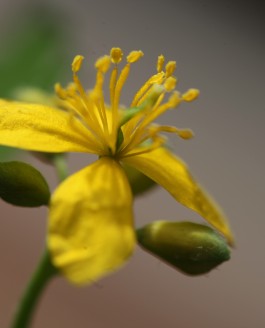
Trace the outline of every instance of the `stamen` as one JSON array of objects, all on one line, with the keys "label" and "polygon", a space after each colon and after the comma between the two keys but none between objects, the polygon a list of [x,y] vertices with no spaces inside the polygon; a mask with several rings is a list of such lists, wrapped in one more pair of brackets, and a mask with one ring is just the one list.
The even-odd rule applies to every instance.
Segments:
[{"label": "stamen", "polygon": [[166,77],[172,76],[176,68],[176,61],[169,61],[166,66]]},{"label": "stamen", "polygon": [[84,59],[84,57],[80,55],[79,55],[75,56],[75,57],[72,63],[72,72],[75,73],[79,71],[81,67],[82,63]]},{"label": "stamen", "polygon": [[59,83],[56,83],[54,87],[55,92],[60,99],[65,100],[67,99],[67,93],[62,87]]},{"label": "stamen", "polygon": [[174,90],[176,86],[177,80],[175,77],[169,76],[171,77],[168,77],[164,83],[165,90],[168,92],[170,92]]},{"label": "stamen", "polygon": [[141,142],[142,135],[144,134],[144,130],[146,125],[145,123],[148,117],[154,112],[155,112],[162,101],[164,97],[164,87],[160,85],[154,85],[152,92],[143,104],[139,107],[139,111],[126,125],[124,130],[124,134],[128,135],[127,141],[124,145],[123,150],[128,150],[126,149],[132,148]]},{"label": "stamen", "polygon": [[[172,133],[176,134],[183,139],[187,140],[193,138],[194,134],[193,134],[192,130],[188,129],[179,129],[173,126],[151,126],[148,130],[149,134],[149,138],[154,136],[161,132]],[[143,139],[142,143],[144,141]]]},{"label": "stamen", "polygon": [[[84,57],[78,55],[74,59],[72,63],[72,67],[74,84],[70,85],[67,90],[63,90],[60,85],[56,85],[56,90],[58,95],[63,98],[70,105],[72,110],[78,115],[81,121],[90,131],[97,139],[101,140],[101,142],[105,142],[105,136],[101,128],[107,125],[104,121],[104,115],[100,115],[102,122],[102,126],[100,124],[98,118],[95,113],[94,108],[96,106],[87,95],[76,73],[80,70],[82,62]],[[105,72],[108,68],[108,60],[104,58],[100,58],[96,64],[99,70]],[[75,92],[79,91],[79,95]]]},{"label": "stamen", "polygon": [[[96,81],[94,89],[89,96],[92,101],[94,105],[90,106],[91,108],[91,112],[93,116],[93,120],[97,126],[97,128],[100,132],[99,134],[106,144],[109,137],[108,125],[105,107],[104,102],[103,90],[104,76],[108,70],[110,66],[111,62],[111,56],[106,55],[101,57],[96,61],[95,65],[97,72]],[[93,110],[96,109],[99,115],[99,117],[96,116],[96,112]],[[100,121],[102,124],[101,126]]]},{"label": "stamen", "polygon": [[115,92],[117,80],[118,71],[117,64],[122,60],[123,54],[122,50],[119,48],[112,48],[110,54],[111,60],[115,65],[115,66],[111,74],[109,87],[110,91],[110,98],[111,108],[113,108],[114,104]]},{"label": "stamen", "polygon": [[[82,60],[81,56],[77,56],[74,60],[73,65],[74,68],[73,73],[73,77],[74,83],[80,95],[80,98],[76,96],[74,98],[76,102],[76,105],[74,105],[76,111],[78,111],[90,128],[91,130],[99,132],[101,128],[97,118],[94,113],[93,108],[91,109],[91,105],[88,98],[86,93],[76,73],[75,69],[79,69],[83,59]],[[72,105],[74,101],[70,102],[69,96],[68,100]],[[73,91],[72,87],[71,90],[69,88],[69,92]],[[69,95],[73,97],[73,93]],[[85,110],[82,110],[83,107],[85,107]]]},{"label": "stamen", "polygon": [[106,113],[104,101],[101,90],[92,90],[89,95],[91,99],[95,105],[100,116],[101,121],[103,126],[104,133],[101,135],[107,135],[107,137],[103,139],[108,139],[109,135],[107,118]]},{"label": "stamen", "polygon": [[111,59],[112,63],[117,64],[121,62],[123,55],[123,53],[121,49],[119,48],[112,48],[110,52]]},{"label": "stamen", "polygon": [[59,83],[55,84],[55,91],[58,97],[63,100],[62,107],[67,110],[70,110],[75,112],[79,118],[83,119],[86,123],[86,111],[81,101],[80,96],[76,94],[76,88],[75,84],[69,84],[67,88],[68,89],[63,89]]},{"label": "stamen", "polygon": [[[91,102],[91,98],[89,101],[88,98],[85,107],[79,95],[75,94],[71,95],[69,94],[66,101],[69,105],[67,108],[71,115],[74,113],[77,115],[80,120],[80,121],[91,133],[94,137],[94,139],[103,142],[105,141],[104,135],[102,131],[102,129],[98,122],[98,118],[95,115],[93,107],[95,106],[95,104]],[[87,109],[88,107],[90,110],[89,112]]]},{"label": "stamen", "polygon": [[173,92],[169,98],[168,102],[170,103],[171,108],[175,108],[179,105],[181,101],[181,97],[179,92],[178,91],[174,91],[176,92]]},{"label": "stamen", "polygon": [[66,90],[68,94],[68,96],[70,95],[72,97],[76,96],[78,89],[77,91],[77,87],[76,84],[72,82],[73,83],[69,83],[67,86]]},{"label": "stamen", "polygon": [[127,63],[126,65],[121,72],[121,73],[118,80],[117,81],[115,89],[114,104],[114,112],[116,112],[119,104],[120,97],[121,91],[128,77],[130,70],[130,63]]},{"label": "stamen", "polygon": [[115,107],[114,106],[115,91],[117,82],[118,70],[117,65],[115,65],[111,74],[109,87],[110,93],[110,98],[111,108]]},{"label": "stamen", "polygon": [[178,131],[176,132],[179,136],[180,137],[185,140],[188,140],[194,137],[194,134],[192,130],[188,129],[178,129]]},{"label": "stamen", "polygon": [[159,55],[161,56],[158,56],[157,65],[157,72],[160,73],[163,69],[164,64],[165,60],[165,57],[163,55]]},{"label": "stamen", "polygon": [[[147,101],[148,103],[148,99],[152,97],[152,94],[158,86],[162,86],[161,87],[164,92],[165,90],[164,86],[159,85],[161,84],[156,84],[156,83],[152,85],[145,93],[137,103],[137,106],[141,106]],[[163,92],[162,94],[162,90],[160,93],[161,95],[165,93]],[[164,81],[164,76],[163,79]]]},{"label": "stamen", "polygon": [[188,91],[183,94],[182,95],[182,99],[187,102],[190,102],[196,99],[197,97],[198,99],[199,94],[199,90],[195,89],[189,89]]},{"label": "stamen", "polygon": [[157,84],[156,84],[152,86],[148,92],[148,94],[146,93],[138,103],[138,107],[140,110],[138,115],[134,117],[134,121],[132,122],[135,126],[140,119],[145,116],[149,113],[154,110],[159,106],[162,101],[164,97],[164,86]]},{"label": "stamen", "polygon": [[178,92],[174,92],[171,96],[168,101],[157,108],[154,108],[150,113],[140,124],[139,128],[143,129],[144,128],[159,117],[160,116],[169,109],[176,108],[181,101],[181,99]]},{"label": "stamen", "polygon": [[[181,101],[185,101],[189,102],[197,98],[199,94],[198,89],[190,89],[181,96],[175,89],[177,80],[173,75],[176,68],[176,61],[169,61],[164,69],[165,59],[163,55],[158,56],[156,68],[157,72],[148,79],[135,94],[129,109],[124,110],[123,114],[119,114],[119,104],[122,89],[129,75],[131,64],[137,62],[143,55],[142,51],[133,51],[128,54],[126,64],[118,77],[118,64],[122,61],[123,53],[120,48],[115,47],[110,50],[110,55],[103,56],[96,61],[95,66],[97,70],[96,81],[93,90],[89,93],[85,92],[77,74],[81,67],[84,57],[79,55],[75,57],[72,63],[73,80],[75,84],[69,85],[65,90],[58,84],[55,85],[55,90],[59,98],[63,100],[63,108],[69,110],[70,116],[69,124],[77,126],[79,120],[88,130],[88,147],[94,152],[101,156],[105,156],[111,153],[123,157],[135,156],[149,152],[159,147],[165,142],[165,138],[159,134],[162,132],[173,133],[184,139],[190,139],[193,135],[192,131],[188,129],[181,129],[171,126],[161,126],[153,125],[153,122],[161,115],[168,110],[177,107]],[[110,117],[107,114],[103,93],[103,85],[106,73],[110,67],[111,63],[114,64],[109,83],[111,110]],[[166,102],[162,103],[167,92],[170,93],[169,98]],[[118,132],[120,136],[118,140]]]},{"label": "stamen", "polygon": [[108,70],[110,66],[111,62],[111,60],[110,56],[104,55],[106,56],[101,57],[96,61],[95,66],[97,69],[96,83],[94,89],[101,90],[102,90],[104,81],[104,75]]},{"label": "stamen", "polygon": [[139,60],[143,55],[143,51],[132,51],[127,57],[127,63],[121,72],[121,73],[118,79],[115,87],[115,91],[113,99],[112,114],[112,123],[113,143],[112,141],[114,147],[115,146],[118,123],[118,107],[120,99],[121,91],[128,77],[130,70],[130,64],[135,62]]},{"label": "stamen", "polygon": [[111,63],[111,59],[110,56],[106,55],[101,57],[96,61],[95,66],[99,72],[105,73],[107,72],[109,68]]},{"label": "stamen", "polygon": [[144,54],[143,52],[139,50],[140,51],[131,51],[127,57],[127,62],[129,63],[133,63],[139,60]]},{"label": "stamen", "polygon": [[137,91],[131,104],[130,107],[134,107],[139,106],[139,102],[141,101],[141,104],[146,98],[141,99],[152,85],[157,84],[161,84],[163,80],[165,75],[164,72],[160,72],[150,77],[141,88]]},{"label": "stamen", "polygon": [[[134,151],[130,152],[126,152],[126,154],[122,156],[123,158],[139,155],[150,152],[160,147],[164,144],[166,140],[164,137],[160,136],[156,136],[154,139],[152,144],[151,145],[151,146],[144,147],[140,147],[138,148]],[[122,151],[121,154],[122,155]]]},{"label": "stamen", "polygon": [[[190,139],[194,136],[193,132],[189,129],[179,129],[173,126],[158,126],[154,125],[147,129],[145,134],[143,133],[141,137],[131,143],[130,144],[130,149],[134,149],[137,145],[141,145],[143,143],[148,139],[157,137],[160,132],[172,133],[176,134],[181,138],[185,140],[189,140]],[[123,151],[126,150],[124,146]],[[128,146],[126,149],[127,149],[128,152]]]},{"label": "stamen", "polygon": [[[74,119],[75,115],[75,112],[73,111],[69,111],[69,125],[71,125],[73,129],[74,129],[79,133],[77,134],[82,134],[84,138],[85,136],[86,141],[85,143],[81,140],[78,142],[82,142],[85,146],[89,147],[91,152],[97,154],[99,149],[102,149],[102,145],[101,144],[90,129],[88,130],[91,132],[90,139],[89,139],[87,134],[84,134],[76,124],[78,122]],[[83,123],[83,121],[80,122]],[[88,128],[86,125],[85,126]]]}]

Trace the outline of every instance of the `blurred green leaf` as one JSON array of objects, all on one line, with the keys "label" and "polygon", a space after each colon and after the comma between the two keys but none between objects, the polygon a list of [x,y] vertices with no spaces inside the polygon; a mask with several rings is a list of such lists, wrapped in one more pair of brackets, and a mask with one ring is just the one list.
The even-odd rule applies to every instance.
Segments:
[{"label": "blurred green leaf", "polygon": [[[9,17],[9,20],[5,22],[5,29],[1,31],[0,38],[1,45],[0,60],[0,98],[16,98],[16,91],[29,87],[38,88],[49,92],[53,92],[53,86],[58,81],[63,82],[68,72],[66,68],[69,63],[69,50],[71,47],[66,27],[67,18],[61,13],[56,12],[55,8],[48,4],[37,5],[32,3],[31,5],[25,6],[24,11],[17,12],[13,17]],[[17,149],[0,146],[0,160],[5,161],[15,157]]]},{"label": "blurred green leaf", "polygon": [[70,38],[66,35],[64,22],[67,21],[61,14],[55,13],[54,8],[50,8],[48,4],[43,4],[42,6],[26,7],[24,11],[11,18],[8,25],[5,29],[5,34],[1,34],[0,39],[1,45],[0,62],[0,97],[11,97],[14,89],[23,86],[31,86],[40,88],[52,92],[54,83],[60,80],[62,82],[66,65],[68,61],[67,46]]},{"label": "blurred green leaf", "polygon": [[39,171],[30,165],[22,162],[17,162],[8,162],[0,163],[0,197],[7,202],[17,206],[32,207],[37,207],[43,205],[48,205],[50,197],[50,193],[48,185],[45,179]]}]

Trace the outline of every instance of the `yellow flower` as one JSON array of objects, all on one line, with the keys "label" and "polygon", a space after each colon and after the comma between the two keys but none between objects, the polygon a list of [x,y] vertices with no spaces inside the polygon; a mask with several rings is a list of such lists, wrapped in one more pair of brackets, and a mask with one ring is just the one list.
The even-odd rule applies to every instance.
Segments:
[{"label": "yellow flower", "polygon": [[[164,56],[158,56],[157,71],[136,93],[129,108],[122,108],[120,104],[120,95],[133,63],[139,60],[144,54],[140,51],[132,51],[127,57],[127,62],[119,75],[118,68],[123,56],[121,48],[112,48],[109,56],[103,56],[96,61],[97,76],[94,88],[88,92],[84,90],[77,75],[83,60],[83,56],[76,56],[72,64],[73,82],[65,89],[56,84],[56,93],[63,101],[65,110],[41,105],[0,100],[0,136],[1,144],[35,151],[50,152],[80,152],[96,154],[100,157],[96,162],[69,177],[56,190],[51,198],[47,241],[54,265],[72,282],[78,284],[93,282],[121,266],[132,253],[135,242],[135,235],[133,226],[132,195],[127,178],[123,170],[122,163],[132,166],[146,175],[165,188],[178,202],[200,214],[232,243],[233,239],[227,220],[216,205],[191,176],[185,164],[177,157],[164,147],[165,139],[161,136],[161,132],[173,133],[185,139],[191,138],[192,134],[190,130],[182,130],[172,126],[154,125],[154,120],[167,111],[176,107],[183,101],[189,102],[195,99],[199,92],[192,88],[182,95],[175,90],[176,79],[173,75],[177,63],[169,61],[164,68]],[[110,96],[108,106],[103,95],[103,86],[105,75],[111,66],[109,88]]]}]

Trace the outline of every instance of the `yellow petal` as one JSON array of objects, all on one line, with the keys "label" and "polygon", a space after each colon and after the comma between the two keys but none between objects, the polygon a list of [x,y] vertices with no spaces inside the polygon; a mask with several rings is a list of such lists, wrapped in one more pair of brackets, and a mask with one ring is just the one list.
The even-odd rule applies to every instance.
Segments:
[{"label": "yellow petal", "polygon": [[131,165],[149,177],[162,186],[179,202],[185,206],[197,212],[220,232],[224,234],[230,244],[233,244],[233,236],[226,218],[214,201],[213,201],[191,176],[186,165],[178,158],[166,149],[161,147],[151,152],[140,155],[128,157],[123,159],[124,163]]},{"label": "yellow petal", "polygon": [[91,141],[92,137],[90,131],[84,127],[80,121],[69,113],[58,109],[42,105],[38,105],[0,100],[0,144],[3,145],[36,151],[53,152],[87,152],[96,153]]},{"label": "yellow petal", "polygon": [[50,217],[48,233],[48,246],[54,264],[68,280],[76,284],[91,283],[120,267],[132,253],[135,242],[135,236],[133,227],[132,206],[132,196],[128,181],[120,165],[112,159],[103,157],[96,162],[71,176],[60,185],[53,195],[51,202]]}]

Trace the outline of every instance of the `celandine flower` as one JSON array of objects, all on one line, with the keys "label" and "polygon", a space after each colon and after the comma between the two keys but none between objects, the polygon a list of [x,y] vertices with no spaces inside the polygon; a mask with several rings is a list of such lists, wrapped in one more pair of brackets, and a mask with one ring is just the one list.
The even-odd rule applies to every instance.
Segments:
[{"label": "celandine flower", "polygon": [[[139,60],[144,54],[140,51],[132,51],[128,56],[125,66],[118,75],[118,65],[124,56],[120,48],[112,48],[109,56],[103,56],[96,61],[97,77],[93,90],[87,92],[83,88],[77,75],[84,57],[76,56],[72,64],[73,82],[66,90],[56,84],[57,93],[64,103],[65,110],[41,105],[4,101],[0,101],[0,136],[1,144],[35,151],[50,152],[81,152],[98,154],[99,160],[69,177],[56,190],[51,198],[47,242],[54,265],[71,281],[77,284],[92,282],[121,266],[132,253],[135,242],[135,236],[133,224],[132,196],[128,180],[122,166],[125,163],[137,169],[165,188],[177,201],[200,214],[232,243],[233,238],[226,219],[218,208],[193,179],[184,163],[164,147],[165,139],[161,136],[161,132],[173,133],[185,139],[191,138],[190,130],[181,130],[171,126],[153,125],[154,120],[167,111],[176,107],[183,101],[191,101],[198,96],[198,90],[191,89],[182,95],[175,90],[176,80],[173,75],[176,65],[173,61],[168,62],[164,69],[164,56],[158,56],[157,73],[149,78],[145,84],[137,91],[129,108],[125,109],[120,106],[121,91],[130,71],[131,64]],[[103,85],[105,74],[112,64],[114,66],[110,76],[110,105],[106,103],[103,94]]]}]

